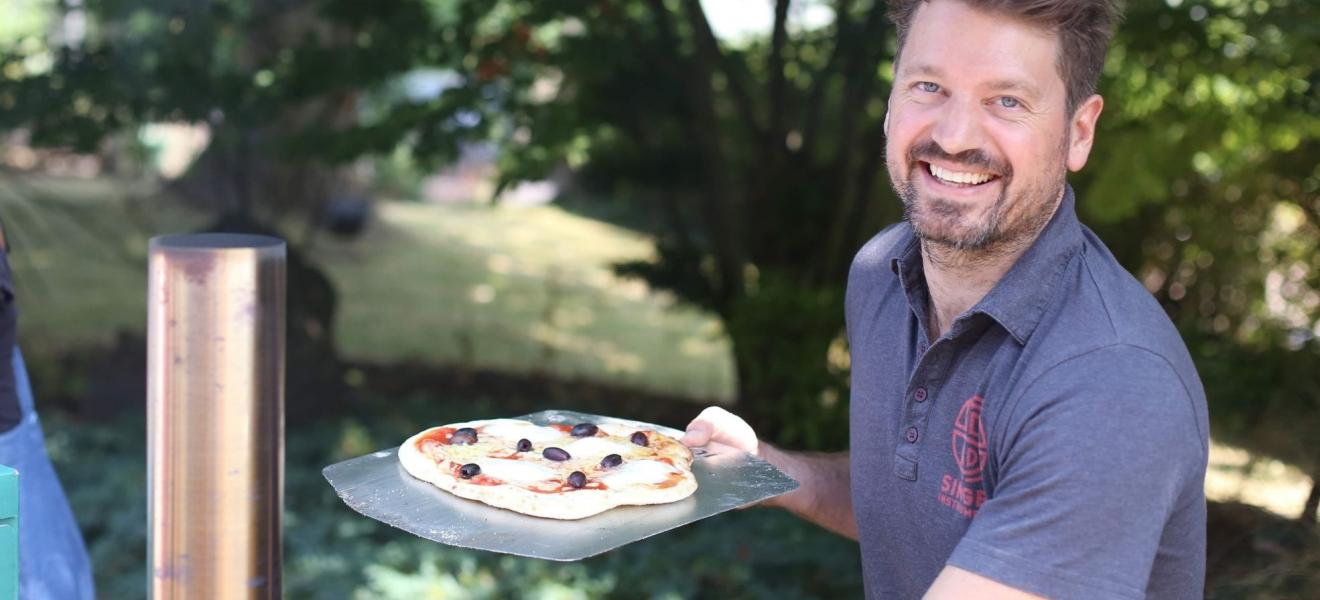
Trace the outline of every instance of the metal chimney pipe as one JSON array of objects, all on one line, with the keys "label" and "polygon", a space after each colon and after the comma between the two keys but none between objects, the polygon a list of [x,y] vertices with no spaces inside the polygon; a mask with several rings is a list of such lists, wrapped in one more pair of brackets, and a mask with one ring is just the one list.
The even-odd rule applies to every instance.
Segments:
[{"label": "metal chimney pipe", "polygon": [[153,237],[149,247],[148,365],[147,370],[148,455],[149,595],[155,599],[212,598],[279,598],[281,594],[281,514],[283,503],[286,246],[279,238],[232,234],[193,234]]}]

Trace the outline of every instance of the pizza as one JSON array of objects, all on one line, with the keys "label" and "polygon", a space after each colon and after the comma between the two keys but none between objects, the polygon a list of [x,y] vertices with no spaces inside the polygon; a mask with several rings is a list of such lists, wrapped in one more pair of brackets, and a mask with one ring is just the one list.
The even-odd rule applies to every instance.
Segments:
[{"label": "pizza", "polygon": [[581,519],[623,505],[648,505],[674,502],[692,495],[698,485],[691,468],[693,453],[679,441],[648,427],[605,423],[556,424],[544,426],[518,419],[492,419],[432,427],[411,437],[397,450],[400,463],[409,474],[455,495],[524,514],[555,519]]}]

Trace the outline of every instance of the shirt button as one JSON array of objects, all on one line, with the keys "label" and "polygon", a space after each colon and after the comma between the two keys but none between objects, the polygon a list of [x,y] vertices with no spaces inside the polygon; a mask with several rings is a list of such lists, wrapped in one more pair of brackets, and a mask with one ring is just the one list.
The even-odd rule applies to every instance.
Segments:
[{"label": "shirt button", "polygon": [[918,439],[919,433],[916,427],[910,427],[906,430],[905,437],[908,443],[915,443]]},{"label": "shirt button", "polygon": [[921,341],[923,342],[920,342],[918,348],[919,348],[919,352],[924,353],[928,350],[928,345],[925,341]]},{"label": "shirt button", "polygon": [[914,399],[918,402],[924,402],[927,398],[927,390],[923,387],[919,387],[915,389],[913,395]]}]

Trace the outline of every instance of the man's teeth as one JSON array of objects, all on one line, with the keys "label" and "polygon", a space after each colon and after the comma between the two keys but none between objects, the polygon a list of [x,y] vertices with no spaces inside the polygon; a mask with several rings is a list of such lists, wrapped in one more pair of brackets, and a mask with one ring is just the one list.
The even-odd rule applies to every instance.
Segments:
[{"label": "man's teeth", "polygon": [[931,174],[941,180],[952,183],[975,185],[983,183],[993,178],[993,175],[988,173],[975,173],[951,171],[928,163]]}]

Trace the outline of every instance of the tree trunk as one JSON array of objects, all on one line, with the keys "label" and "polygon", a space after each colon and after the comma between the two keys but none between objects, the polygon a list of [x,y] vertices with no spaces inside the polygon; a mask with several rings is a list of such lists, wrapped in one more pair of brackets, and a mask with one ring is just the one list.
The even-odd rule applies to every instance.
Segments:
[{"label": "tree trunk", "polygon": [[[313,159],[284,152],[285,142],[308,131],[340,131],[354,124],[358,91],[339,89],[280,104],[276,110],[220,113],[212,120],[212,142],[185,175],[170,187],[193,203],[216,214],[238,214],[260,218],[278,217],[294,213],[317,215],[330,195],[343,189],[349,180],[343,170]],[[289,3],[278,0],[254,0],[249,7],[259,25],[244,32],[236,57],[243,70],[255,72],[270,65],[280,53],[288,48],[289,40],[313,39],[326,48],[347,47],[353,43],[352,32],[321,17],[315,3]]]},{"label": "tree trunk", "polygon": [[308,161],[288,158],[271,151],[268,141],[277,134],[266,131],[244,130],[217,131],[212,141],[184,176],[170,185],[169,189],[190,204],[213,214],[241,214],[262,220],[292,214],[317,214],[328,197],[350,185],[348,179],[337,169]]}]

